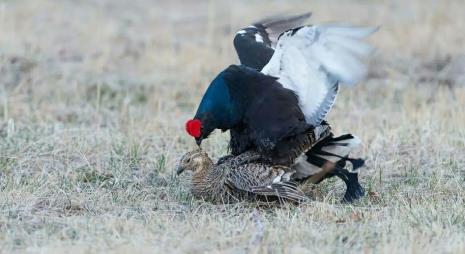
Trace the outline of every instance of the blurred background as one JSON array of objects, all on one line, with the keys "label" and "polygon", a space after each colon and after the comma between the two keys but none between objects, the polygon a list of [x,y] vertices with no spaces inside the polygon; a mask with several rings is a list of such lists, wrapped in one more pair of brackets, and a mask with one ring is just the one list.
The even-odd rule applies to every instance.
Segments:
[{"label": "blurred background", "polygon": [[[220,230],[250,221],[239,217],[224,217],[220,211],[199,215],[184,206],[190,199],[184,186],[187,182],[173,178],[173,170],[180,155],[196,145],[184,132],[184,122],[193,116],[203,92],[215,75],[229,65],[238,63],[232,43],[236,31],[267,16],[313,12],[310,23],[339,22],[364,26],[381,26],[380,30],[369,41],[378,48],[371,62],[367,80],[353,89],[343,89],[328,119],[337,133],[350,132],[362,138],[365,147],[359,153],[367,159],[367,167],[362,173],[362,181],[374,198],[365,200],[361,209],[370,214],[362,220],[367,235],[379,235],[372,239],[354,238],[351,246],[359,251],[371,243],[399,241],[399,252],[416,239],[415,248],[428,252],[444,246],[444,238],[452,250],[459,250],[465,223],[458,219],[459,230],[446,229],[418,240],[414,235],[432,226],[427,221],[438,219],[438,227],[446,225],[450,216],[463,217],[464,208],[450,209],[463,203],[465,169],[465,75],[465,2],[460,0],[390,0],[235,1],[89,0],[0,0],[0,190],[0,239],[6,249],[55,246],[71,242],[85,245],[86,240],[92,239],[95,248],[120,243],[129,248],[144,246],[143,238],[164,243],[166,250],[189,248],[193,242],[234,235]],[[315,221],[335,221],[341,214],[351,220],[351,211],[338,207],[307,208]],[[215,135],[204,144],[214,158],[226,154],[228,137],[227,133]],[[355,227],[323,227],[318,224],[314,233],[345,247],[346,243],[338,240],[338,230],[357,231]],[[322,200],[335,203],[343,190],[343,184],[335,180],[321,186]],[[298,239],[282,239],[291,232],[267,231],[265,242],[279,240],[284,244],[294,244]],[[418,220],[398,218],[396,214],[408,214],[406,200],[419,204]],[[193,227],[206,233],[200,235],[184,230],[186,216],[199,220]],[[320,243],[299,241],[302,246],[320,250],[333,247]],[[198,250],[208,250],[219,246],[224,250],[234,245],[232,241],[217,245],[211,242]],[[395,226],[391,229],[373,226],[377,218]],[[177,233],[185,231],[185,243],[176,242]],[[295,234],[312,234],[295,224]],[[233,237],[237,244],[249,244],[246,239]],[[215,218],[224,218],[224,224],[214,224]],[[147,227],[165,229],[165,235]],[[365,210],[376,204],[382,206],[377,210]],[[416,224],[420,231],[407,231]],[[168,211],[176,211],[183,216],[177,217]],[[386,206],[396,207],[393,214]],[[390,229],[400,234],[391,236]],[[167,220],[172,228],[165,228]]]},{"label": "blurred background", "polygon": [[[140,117],[163,128],[172,125],[182,126],[184,118],[189,118],[203,91],[215,74],[230,64],[238,62],[232,44],[233,35],[240,28],[270,15],[299,13],[313,11],[310,23],[337,22],[369,26],[380,25],[381,29],[371,41],[379,49],[373,61],[369,78],[378,80],[375,85],[384,84],[393,89],[408,85],[429,84],[463,84],[462,70],[463,54],[465,19],[461,18],[464,5],[463,1],[377,1],[373,0],[341,1],[184,1],[112,0],[90,1],[23,1],[5,0],[0,3],[0,35],[1,87],[3,107],[0,113],[4,120],[13,119],[23,121],[95,124],[96,116],[104,124],[118,124],[132,117]],[[430,88],[422,85],[421,91]]]}]

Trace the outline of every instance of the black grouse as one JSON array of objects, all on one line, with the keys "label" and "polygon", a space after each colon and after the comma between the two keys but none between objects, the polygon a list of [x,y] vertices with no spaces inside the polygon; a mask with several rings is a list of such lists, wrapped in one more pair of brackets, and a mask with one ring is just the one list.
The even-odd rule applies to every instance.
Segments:
[{"label": "black grouse", "polygon": [[[194,118],[186,123],[186,131],[196,139],[198,145],[216,129],[224,131],[230,130],[230,147],[232,155],[237,155],[254,148],[267,160],[275,164],[286,165],[292,164],[296,167],[305,167],[316,172],[329,162],[340,169],[337,175],[347,183],[347,190],[345,200],[350,201],[363,195],[363,189],[358,182],[357,174],[343,169],[347,161],[352,162],[354,171],[362,165],[364,160],[348,158],[349,152],[361,142],[350,134],[339,137],[330,136],[320,142],[309,151],[302,151],[296,155],[292,147],[298,147],[303,137],[315,127],[325,123],[324,119],[334,103],[340,84],[354,85],[364,78],[367,66],[361,61],[372,53],[372,47],[361,40],[375,32],[378,28],[367,28],[339,25],[322,25],[300,26],[311,14],[306,14],[298,16],[270,19],[256,23],[239,31],[235,36],[234,44],[242,65],[231,65],[219,74],[211,83],[202,99]],[[333,176],[334,172],[326,175]]]}]

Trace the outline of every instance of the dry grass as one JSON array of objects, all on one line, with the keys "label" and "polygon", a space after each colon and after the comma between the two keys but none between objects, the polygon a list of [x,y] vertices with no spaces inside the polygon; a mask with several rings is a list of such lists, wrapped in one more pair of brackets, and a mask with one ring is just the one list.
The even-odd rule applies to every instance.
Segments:
[{"label": "dry grass", "polygon": [[[456,83],[448,86],[435,77],[447,57],[464,53],[465,25],[463,1],[291,1],[181,1],[105,0],[99,1],[1,0],[0,8],[0,252],[97,252],[107,250],[114,252],[154,252],[295,253],[338,252],[397,253],[465,253],[465,84]],[[366,25],[382,25],[382,30],[371,40],[379,49],[368,81],[354,89],[344,89],[329,119],[338,133],[351,132],[361,137],[364,142],[363,154],[369,161],[360,178],[372,194],[351,206],[338,203],[345,186],[334,178],[318,186],[315,202],[299,207],[287,207],[258,211],[250,204],[216,206],[193,200],[188,191],[188,179],[174,177],[173,170],[179,156],[195,144],[183,131],[183,122],[192,116],[203,90],[217,72],[236,60],[231,41],[235,30],[258,18],[279,12],[295,13],[306,10],[314,11],[313,22],[337,20]],[[214,157],[225,154],[227,135],[217,134],[204,144]]]}]

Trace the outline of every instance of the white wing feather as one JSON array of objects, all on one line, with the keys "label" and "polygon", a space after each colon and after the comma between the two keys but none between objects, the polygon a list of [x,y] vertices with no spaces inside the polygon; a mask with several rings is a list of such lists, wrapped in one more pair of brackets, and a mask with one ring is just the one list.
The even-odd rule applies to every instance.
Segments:
[{"label": "white wing feather", "polygon": [[349,85],[354,85],[359,82],[365,77],[367,68],[362,60],[373,52],[372,46],[360,40],[375,32],[378,28],[366,28],[332,25],[320,25],[318,26],[306,26],[301,28],[290,30],[282,34],[278,41],[276,50],[268,64],[261,70],[264,74],[275,76],[284,87],[294,91],[299,98],[299,103],[308,123],[315,126],[319,125],[331,108],[336,98],[339,83]]}]

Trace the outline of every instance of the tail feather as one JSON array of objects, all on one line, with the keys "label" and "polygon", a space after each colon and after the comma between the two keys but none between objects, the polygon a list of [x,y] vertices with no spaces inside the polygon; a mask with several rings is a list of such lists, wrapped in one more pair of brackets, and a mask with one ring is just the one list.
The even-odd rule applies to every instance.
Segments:
[{"label": "tail feather", "polygon": [[[365,161],[360,158],[350,158],[349,153],[361,145],[360,139],[350,134],[346,134],[338,137],[330,136],[320,141],[301,157],[293,167],[296,171],[294,180],[301,181],[308,181],[314,183],[319,183],[324,179],[329,177],[336,176],[343,180],[347,187],[343,200],[345,202],[351,202],[364,196],[365,191],[358,181],[358,169],[362,167]],[[350,172],[347,167],[346,167],[349,162],[352,166]]]},{"label": "tail feather", "polygon": [[[299,157],[293,167],[296,171],[295,178],[297,180],[305,180],[309,177],[321,173],[330,173],[333,168],[336,165],[343,169],[346,165],[348,161],[352,166],[351,172],[355,173],[363,166],[365,161],[360,158],[350,158],[348,155],[362,144],[359,138],[350,134],[335,137],[331,135],[316,144],[307,152]],[[333,167],[328,167],[331,165],[335,165]],[[321,172],[326,171],[328,172]]]}]

